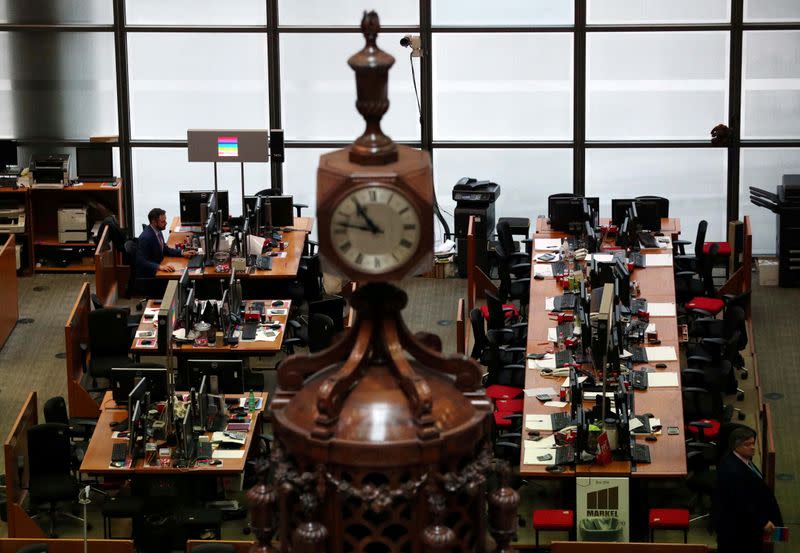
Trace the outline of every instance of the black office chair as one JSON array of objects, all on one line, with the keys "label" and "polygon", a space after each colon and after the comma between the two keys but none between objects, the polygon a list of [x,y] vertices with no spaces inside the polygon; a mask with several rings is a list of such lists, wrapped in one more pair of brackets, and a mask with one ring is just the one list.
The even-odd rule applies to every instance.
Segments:
[{"label": "black office chair", "polygon": [[231,544],[213,543],[208,544],[201,544],[192,546],[190,553],[235,553],[235,546]]},{"label": "black office chair", "polygon": [[294,347],[306,347],[312,353],[324,350],[330,346],[335,335],[334,328],[335,325],[333,319],[327,315],[320,313],[314,313],[309,315],[307,321],[294,319],[290,320],[288,325],[292,330],[292,337],[285,339],[282,345],[289,354],[294,354]]},{"label": "black office chair", "polygon": [[[525,319],[527,315],[530,293],[530,261],[526,263],[520,264],[511,267],[503,255],[499,256],[498,271],[500,279],[500,285],[498,288],[498,297],[503,303],[510,302],[516,302],[519,306],[519,314],[521,319]],[[520,273],[527,271],[527,276],[522,276],[514,277],[511,272],[515,269]]]},{"label": "black office chair", "polygon": [[90,353],[88,367],[84,367],[85,372],[89,373],[93,380],[91,385],[97,388],[97,378],[109,378],[111,367],[126,367],[132,362],[129,352],[132,341],[131,327],[129,323],[130,309],[122,307],[110,307],[91,311],[88,316],[89,336],[89,344],[81,344],[81,349]]},{"label": "black office chair", "polygon": [[77,472],[83,458],[90,439],[97,423],[96,419],[88,419],[78,418],[70,419],[68,415],[66,403],[62,396],[56,396],[46,401],[43,408],[45,422],[63,424],[69,428],[69,433],[71,442],[73,462],[73,470]]},{"label": "black office chair", "polygon": [[531,246],[532,240],[527,238],[519,241],[514,240],[514,234],[508,218],[503,218],[496,224],[496,231],[498,244],[514,264],[527,262],[530,263],[531,259]]},{"label": "black office chair", "polygon": [[[78,485],[71,472],[72,457],[69,426],[52,422],[33,426],[27,430],[30,504],[35,510],[47,505],[50,519],[49,536],[55,537],[54,531],[58,514],[70,519],[83,523],[83,519],[72,514],[58,510],[58,503],[78,501]],[[38,512],[33,518],[39,518]]]},{"label": "black office chair", "polygon": [[672,240],[675,267],[676,272],[681,271],[693,271],[698,272],[698,268],[701,264],[704,253],[703,247],[708,225],[707,221],[701,220],[698,227],[694,244],[694,255],[690,255],[686,253],[686,246],[693,243],[687,240]]},{"label": "black office chair", "polygon": [[634,197],[635,201],[649,201],[654,202],[658,205],[659,217],[663,219],[669,217],[669,199],[663,197],[657,196],[643,195],[645,196],[639,196],[635,198]]},{"label": "black office chair", "polygon": [[[709,516],[709,524],[711,519],[712,500],[716,486],[717,479],[716,468],[719,458],[716,444],[707,442],[690,441],[686,443],[687,461],[687,472],[686,483],[687,487],[694,495],[689,504],[690,511],[696,515],[690,520],[695,521]],[[708,508],[706,508],[706,498],[708,498]]]},{"label": "black office chair", "polygon": [[686,432],[698,441],[716,441],[720,426],[724,423],[730,422],[733,411],[733,407],[724,405],[721,394],[715,391],[700,387],[683,387],[681,391]]}]

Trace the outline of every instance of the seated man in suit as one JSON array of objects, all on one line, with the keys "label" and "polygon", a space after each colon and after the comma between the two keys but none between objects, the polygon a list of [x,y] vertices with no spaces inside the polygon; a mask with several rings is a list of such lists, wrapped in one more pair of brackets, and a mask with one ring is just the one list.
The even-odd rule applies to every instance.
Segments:
[{"label": "seated man in suit", "polygon": [[183,252],[179,249],[167,246],[161,232],[166,229],[166,214],[164,210],[159,208],[153,208],[148,215],[149,225],[145,227],[138,240],[136,259],[136,267],[137,289],[149,297],[160,297],[159,292],[164,293],[160,286],[153,280],[157,271],[173,272],[174,267],[162,263],[165,257],[191,257],[194,253],[188,250]]},{"label": "seated man in suit", "polygon": [[714,513],[719,553],[761,553],[763,545],[763,532],[783,525],[780,509],[772,491],[764,480],[762,474],[752,461],[755,451],[756,432],[749,428],[742,427],[731,430],[730,441],[730,450],[720,461],[717,468],[717,484]]}]

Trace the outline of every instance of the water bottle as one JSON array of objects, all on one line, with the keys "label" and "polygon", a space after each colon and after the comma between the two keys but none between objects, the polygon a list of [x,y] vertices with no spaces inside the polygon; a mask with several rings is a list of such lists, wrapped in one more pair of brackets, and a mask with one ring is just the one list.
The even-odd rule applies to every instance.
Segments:
[{"label": "water bottle", "polygon": [[255,408],[256,402],[254,393],[252,389],[249,391],[248,402],[248,411],[251,415],[255,412]]}]

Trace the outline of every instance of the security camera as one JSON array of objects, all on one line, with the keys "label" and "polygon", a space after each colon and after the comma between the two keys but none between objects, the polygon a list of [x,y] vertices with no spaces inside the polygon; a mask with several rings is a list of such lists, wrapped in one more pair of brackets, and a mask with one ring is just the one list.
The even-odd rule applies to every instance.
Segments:
[{"label": "security camera", "polygon": [[410,47],[412,51],[412,57],[421,57],[421,39],[419,35],[406,35],[400,39],[400,45],[404,47]]},{"label": "security camera", "polygon": [[404,47],[409,47],[411,44],[411,35],[406,35],[400,39],[400,45]]}]

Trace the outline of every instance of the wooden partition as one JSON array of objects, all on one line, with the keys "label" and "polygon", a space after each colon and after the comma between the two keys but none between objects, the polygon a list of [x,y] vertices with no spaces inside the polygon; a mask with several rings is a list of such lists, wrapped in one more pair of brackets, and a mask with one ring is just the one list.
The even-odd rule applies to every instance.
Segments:
[{"label": "wooden partition", "polygon": [[205,544],[229,544],[234,546],[236,553],[248,553],[254,545],[254,542],[246,541],[222,541],[200,540],[189,540],[187,543],[186,552],[191,553],[195,547]]},{"label": "wooden partition", "polygon": [[29,475],[27,440],[27,430],[38,423],[38,412],[37,395],[35,391],[29,394],[19,413],[17,418],[4,444],[7,506],[8,528],[8,537],[44,538],[44,534],[37,524],[32,520],[23,507],[27,494]]},{"label": "wooden partition", "polygon": [[551,547],[552,553],[708,553],[708,546],[701,544],[680,544],[640,543],[630,543],[610,542],[606,543],[598,542],[552,542]]},{"label": "wooden partition", "polygon": [[468,336],[469,322],[466,315],[465,302],[464,298],[459,298],[458,300],[456,314],[456,352],[465,356],[468,349]]},{"label": "wooden partition", "polygon": [[2,348],[15,326],[19,315],[18,304],[18,291],[16,265],[15,235],[10,235],[0,251],[0,297],[0,331],[0,348]]},{"label": "wooden partition", "polygon": [[475,227],[477,222],[475,216],[471,215],[468,220],[467,245],[467,314],[475,307],[477,298],[485,298],[484,290],[489,290],[494,293],[497,293],[497,288],[491,280],[480,267],[476,266],[476,248]]},{"label": "wooden partition", "polygon": [[767,404],[763,404],[762,407],[763,414],[761,428],[762,454],[762,473],[766,482],[773,491],[775,490],[776,467],[776,453],[774,440],[771,407]]},{"label": "wooden partition", "polygon": [[98,243],[94,254],[95,274],[95,292],[102,302],[104,306],[114,306],[117,301],[121,284],[120,275],[122,267],[118,266],[119,255],[116,251],[110,237],[109,227],[105,226]]},{"label": "wooden partition", "polygon": [[[749,216],[745,216],[743,224],[743,246],[741,254],[741,263],[738,268],[728,279],[720,289],[719,294],[734,294],[736,295],[752,291],[752,271],[753,267],[752,246],[752,229]],[[750,301],[748,300],[745,306],[748,320],[751,312],[750,305]]]},{"label": "wooden partition", "polygon": [[[0,541],[0,553],[15,553],[23,547],[29,545],[47,543],[49,553],[83,553],[84,549],[84,543],[82,539],[37,539],[23,538],[25,539],[2,538]],[[134,553],[135,550],[133,541],[129,540],[116,539],[112,540],[98,539],[89,539],[87,542],[87,549],[88,553]]]},{"label": "wooden partition", "polygon": [[89,283],[84,283],[72,308],[65,325],[65,342],[68,404],[69,416],[79,418],[99,418],[100,410],[97,404],[82,385],[83,370],[86,354],[81,348],[81,344],[87,344],[89,339],[88,320],[91,305],[89,287]]}]

